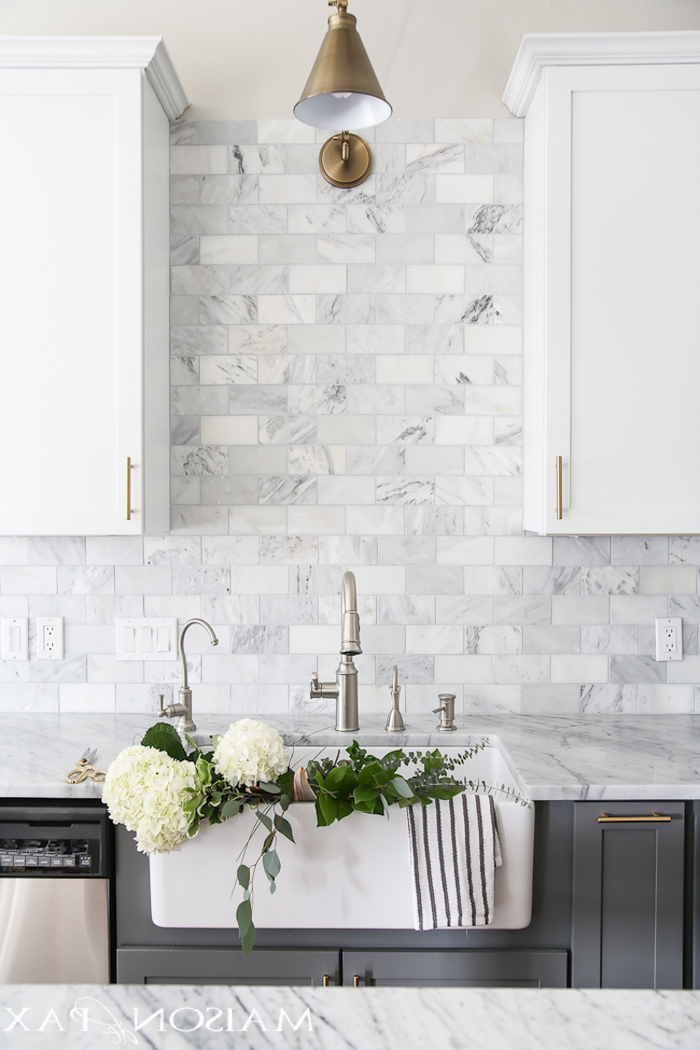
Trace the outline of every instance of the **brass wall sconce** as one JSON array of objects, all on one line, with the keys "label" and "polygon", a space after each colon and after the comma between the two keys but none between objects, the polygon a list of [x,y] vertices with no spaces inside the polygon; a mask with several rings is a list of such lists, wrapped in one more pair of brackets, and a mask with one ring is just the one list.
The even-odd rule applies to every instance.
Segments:
[{"label": "brass wall sconce", "polygon": [[356,27],[356,18],[347,11],[348,0],[329,0],[329,5],[338,8],[328,19],[329,27],[301,97],[293,111],[298,120],[315,127],[333,129],[346,129],[328,139],[319,151],[320,170],[328,182],[342,188],[357,186],[369,176],[372,165],[372,153],[367,143],[349,129],[375,126],[390,118],[392,108],[385,98]]}]

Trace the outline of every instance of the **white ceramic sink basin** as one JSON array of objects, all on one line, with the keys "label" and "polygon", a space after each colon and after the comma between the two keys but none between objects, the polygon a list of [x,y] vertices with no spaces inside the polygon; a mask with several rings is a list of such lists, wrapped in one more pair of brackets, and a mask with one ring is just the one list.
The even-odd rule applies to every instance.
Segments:
[{"label": "white ceramic sink basin", "polygon": [[[267,878],[259,867],[255,882],[254,919],[257,928],[315,928],[410,929],[414,928],[409,863],[406,813],[395,806],[387,817],[357,813],[329,827],[317,828],[314,804],[293,804],[287,812],[296,840],[295,845],[279,835],[277,849],[282,866],[274,896],[269,893]],[[206,826],[178,852],[150,856],[151,911],[154,924],[163,927],[206,928],[236,928],[235,912],[241,897],[240,886],[233,890],[239,854],[256,820],[249,810],[217,827]],[[495,795],[503,862],[496,875],[494,921],[489,928],[512,929],[528,926],[531,917],[534,810]],[[459,776],[518,789],[496,737],[490,737],[492,744],[459,769]],[[319,754],[318,749],[296,747],[292,763],[296,766]],[[260,852],[259,833],[247,853],[247,863],[252,863]],[[392,748],[370,748],[379,757]]]}]

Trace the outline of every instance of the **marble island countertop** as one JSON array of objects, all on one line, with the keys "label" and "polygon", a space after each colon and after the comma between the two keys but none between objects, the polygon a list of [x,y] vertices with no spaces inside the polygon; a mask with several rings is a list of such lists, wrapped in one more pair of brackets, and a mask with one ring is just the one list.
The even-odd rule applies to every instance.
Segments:
[{"label": "marble island countertop", "polygon": [[[317,716],[296,717],[256,715],[279,728],[288,742],[320,744],[336,748],[356,739],[367,747],[463,746],[486,735],[496,736],[507,753],[511,768],[523,794],[534,800],[557,799],[700,799],[700,715],[546,716],[513,715],[458,717],[459,731],[449,734],[437,733],[433,716],[408,716],[406,733],[385,734],[383,717],[362,717],[359,733],[338,734]],[[104,769],[122,748],[139,741],[147,727],[155,722],[154,716],[93,714],[35,715],[7,714],[0,716],[0,797],[85,799],[101,797],[101,785],[88,781],[75,787],[65,783],[65,775],[88,746],[99,748],[95,764]],[[198,732],[223,732],[231,720],[228,716],[199,714]]]},{"label": "marble island countertop", "polygon": [[306,1048],[310,1050],[416,1050],[436,1046],[481,1050],[644,1050],[696,1050],[700,1023],[700,992],[680,991],[481,989],[233,987],[16,985],[0,988],[0,1030],[4,1047],[31,1050],[41,1046],[95,1049],[117,1045],[155,1046],[160,1050],[180,1050],[185,1047]]}]

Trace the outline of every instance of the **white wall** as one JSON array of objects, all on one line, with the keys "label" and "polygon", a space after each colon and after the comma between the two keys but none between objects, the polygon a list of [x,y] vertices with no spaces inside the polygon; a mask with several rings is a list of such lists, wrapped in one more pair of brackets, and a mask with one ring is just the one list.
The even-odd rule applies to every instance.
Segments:
[{"label": "white wall", "polygon": [[[470,116],[506,116],[501,96],[523,33],[635,31],[700,29],[700,4],[695,0],[403,0],[350,0],[350,11],[358,17],[358,26],[385,92],[399,117]],[[0,34],[72,35],[154,34],[163,36],[193,105],[187,116],[214,119],[257,118],[287,116],[302,89],[324,34],[328,9],[323,0],[135,0],[2,0],[0,7]]]}]

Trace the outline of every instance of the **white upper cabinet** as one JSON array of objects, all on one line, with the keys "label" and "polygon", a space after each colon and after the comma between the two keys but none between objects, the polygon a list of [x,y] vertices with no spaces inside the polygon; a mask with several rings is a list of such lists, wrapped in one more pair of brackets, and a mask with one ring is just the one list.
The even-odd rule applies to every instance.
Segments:
[{"label": "white upper cabinet", "polygon": [[700,486],[697,481],[700,452],[700,216],[700,32],[525,37],[503,99],[514,114],[525,117],[525,529],[542,534],[700,533]]},{"label": "white upper cabinet", "polygon": [[0,337],[2,368],[0,383],[0,534],[137,534],[169,528],[168,345],[168,120],[179,115],[187,103],[160,38],[0,38],[0,123],[3,133],[3,160],[0,166],[0,225],[4,247],[0,256]]}]

